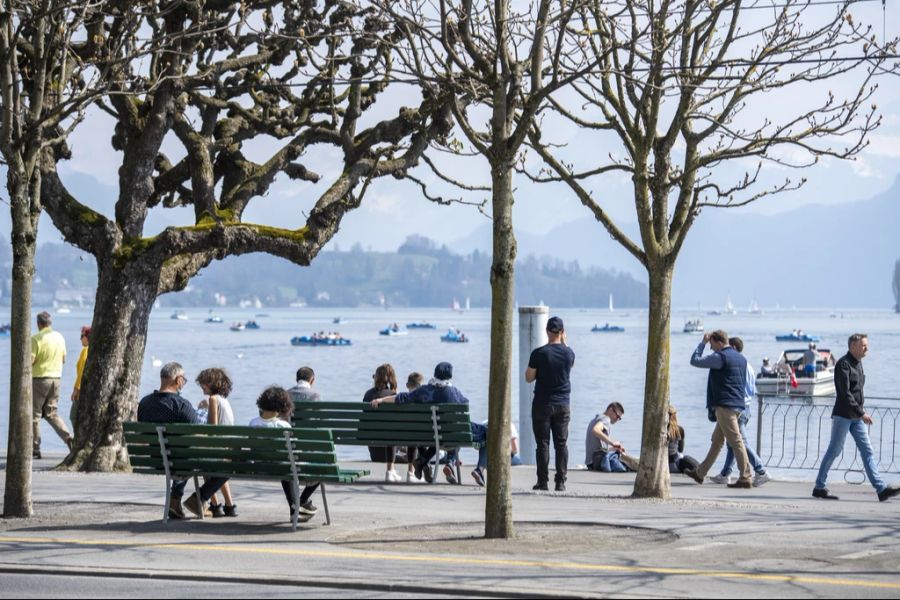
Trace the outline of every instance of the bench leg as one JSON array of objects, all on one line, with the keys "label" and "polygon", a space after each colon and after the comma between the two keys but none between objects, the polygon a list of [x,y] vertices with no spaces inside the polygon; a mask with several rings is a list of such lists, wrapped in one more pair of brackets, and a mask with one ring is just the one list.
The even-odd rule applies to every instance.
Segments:
[{"label": "bench leg", "polygon": [[291,482],[294,500],[291,507],[292,511],[292,527],[293,531],[297,531],[299,516],[299,502],[300,494],[298,482],[295,477]]},{"label": "bench leg", "polygon": [[171,499],[172,483],[171,479],[167,474],[166,479],[166,489],[164,505],[164,515],[163,520],[164,524],[167,524],[169,519],[169,508],[171,503]]},{"label": "bench leg", "polygon": [[200,492],[200,488],[198,476],[194,476],[193,478],[195,489],[195,495],[197,499],[200,510],[200,519],[204,521],[204,504]]},{"label": "bench leg", "polygon": [[331,521],[326,492],[325,485],[324,483],[320,483],[320,489],[323,500],[323,505],[326,517],[326,525],[331,525]]},{"label": "bench leg", "polygon": [[461,465],[459,460],[457,460],[455,465],[456,469],[457,481],[457,485],[462,485]]}]

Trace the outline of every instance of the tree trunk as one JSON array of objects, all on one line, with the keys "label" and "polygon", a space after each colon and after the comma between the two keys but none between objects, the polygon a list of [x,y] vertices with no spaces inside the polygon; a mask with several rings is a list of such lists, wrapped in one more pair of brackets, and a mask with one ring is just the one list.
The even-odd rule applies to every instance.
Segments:
[{"label": "tree trunk", "polygon": [[123,438],[123,422],[135,418],[144,352],[149,319],[158,289],[159,269],[130,263],[122,268],[111,265],[100,265],[88,359],[85,366],[79,398],[78,422],[74,424],[76,447],[60,468],[70,470],[110,472],[130,470],[130,466]]},{"label": "tree trunk", "polygon": [[670,481],[668,457],[667,434],[669,393],[671,299],[673,267],[651,263],[649,267],[649,314],[644,401],[642,442],[640,464],[633,491],[633,496],[666,499],[670,498]]},{"label": "tree trunk", "polygon": [[27,183],[15,174],[16,169],[11,164],[8,173],[8,189],[11,193],[12,223],[11,235],[13,255],[11,305],[10,376],[9,423],[7,457],[3,515],[8,518],[27,518],[33,515],[31,490],[32,448],[32,368],[30,339],[31,307],[37,220],[32,218],[30,197]]},{"label": "tree trunk", "polygon": [[489,417],[488,450],[489,455],[485,517],[485,538],[510,538],[514,535],[510,481],[510,418],[514,297],[514,267],[516,248],[512,219],[513,196],[512,185],[513,170],[511,165],[492,166],[493,258],[491,273],[492,304],[491,309],[491,342],[489,384]]}]

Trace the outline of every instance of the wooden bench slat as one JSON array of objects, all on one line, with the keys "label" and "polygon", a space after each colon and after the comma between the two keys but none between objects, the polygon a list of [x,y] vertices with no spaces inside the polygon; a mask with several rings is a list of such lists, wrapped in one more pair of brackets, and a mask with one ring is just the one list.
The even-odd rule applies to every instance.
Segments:
[{"label": "wooden bench slat", "polygon": [[468,412],[468,405],[464,404],[382,404],[377,408],[373,408],[367,403],[361,401],[357,402],[326,401],[308,402],[295,402],[295,412],[302,412],[306,410],[329,410],[350,411],[361,408],[367,411],[430,413],[432,406],[439,406],[446,412]]}]

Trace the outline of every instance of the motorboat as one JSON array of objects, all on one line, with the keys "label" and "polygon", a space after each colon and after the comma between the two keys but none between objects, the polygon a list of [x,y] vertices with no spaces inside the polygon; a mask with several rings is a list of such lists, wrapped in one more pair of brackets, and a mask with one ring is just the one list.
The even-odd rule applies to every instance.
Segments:
[{"label": "motorboat", "polygon": [[449,329],[447,333],[441,336],[440,338],[442,342],[453,343],[468,343],[469,341],[466,335],[458,330],[454,329]]},{"label": "motorboat", "polygon": [[805,373],[803,362],[806,348],[784,350],[773,368],[773,373],[768,375],[758,374],[756,380],[757,394],[764,396],[830,396],[835,393],[834,380],[835,358],[829,349],[821,348],[815,349],[818,354],[815,375],[809,376]]},{"label": "motorboat", "polygon": [[426,322],[417,322],[415,323],[407,323],[406,326],[407,329],[436,329],[436,325]]},{"label": "motorboat", "polygon": [[250,320],[245,323],[245,325],[246,329],[250,329],[257,330],[261,328],[259,324],[254,320]]},{"label": "motorboat", "polygon": [[0,336],[9,336],[11,332],[11,325],[9,324],[3,324],[1,325],[0,326]]},{"label": "motorboat", "polygon": [[819,342],[821,337],[807,334],[800,330],[796,330],[790,334],[780,335],[776,335],[776,341],[781,342]]},{"label": "motorboat", "polygon": [[223,323],[223,321],[222,317],[212,315],[208,317],[207,317],[205,321],[207,323]]},{"label": "motorboat", "polygon": [[174,311],[170,317],[170,318],[174,320],[188,320],[188,318],[187,314],[183,311],[178,310],[180,311]]},{"label": "motorboat", "polygon": [[344,338],[322,337],[314,336],[296,336],[290,340],[292,346],[347,346],[351,345],[351,340]]},{"label": "motorboat", "polygon": [[625,331],[624,327],[611,325],[607,322],[602,328],[595,324],[590,331],[596,333],[610,332],[608,333],[624,332]]},{"label": "motorboat", "polygon": [[399,327],[396,323],[388,327],[379,331],[380,335],[387,336],[395,336],[408,335],[408,331]]},{"label": "motorboat", "polygon": [[230,328],[231,331],[244,331],[246,328],[245,324],[241,322],[236,322],[231,325]]},{"label": "motorboat", "polygon": [[689,320],[685,322],[683,329],[683,333],[702,333],[705,331],[703,323],[699,318],[695,320]]}]

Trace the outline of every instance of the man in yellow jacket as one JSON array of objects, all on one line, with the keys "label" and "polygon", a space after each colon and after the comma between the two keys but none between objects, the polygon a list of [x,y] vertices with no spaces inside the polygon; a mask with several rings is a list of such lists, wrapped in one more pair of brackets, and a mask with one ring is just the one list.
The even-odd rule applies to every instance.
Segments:
[{"label": "man in yellow jacket", "polygon": [[73,438],[62,419],[58,414],[58,407],[62,369],[66,356],[65,340],[62,335],[51,328],[52,320],[49,313],[41,312],[37,317],[38,332],[31,338],[32,356],[33,411],[33,458],[41,459],[41,449],[40,422],[42,418],[46,419],[71,450],[73,446]]}]

